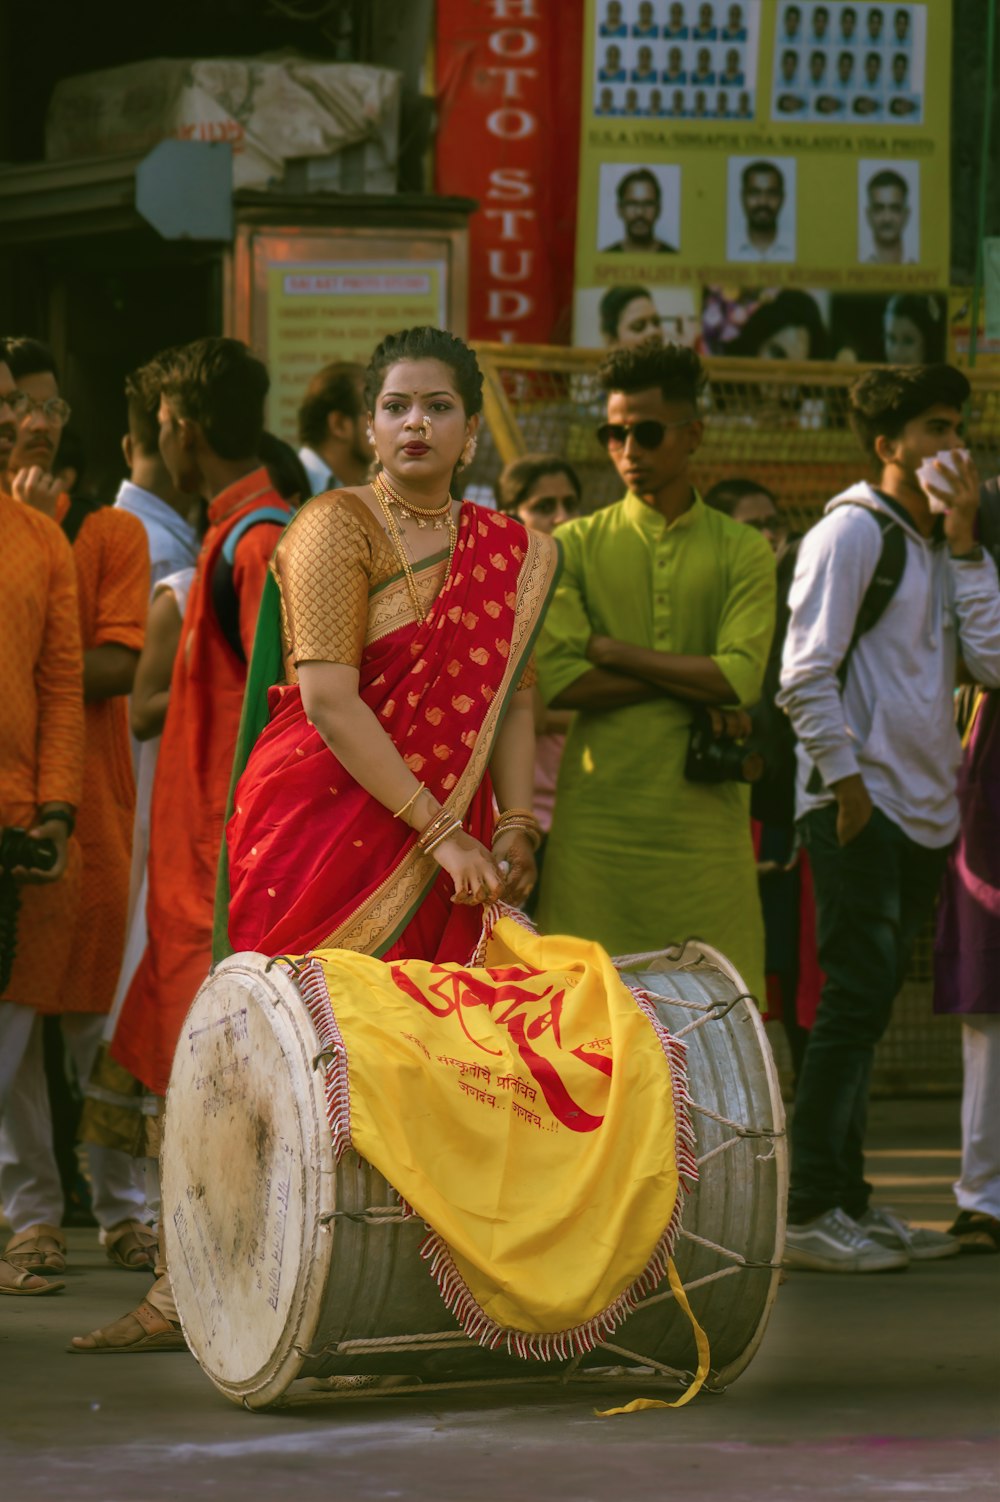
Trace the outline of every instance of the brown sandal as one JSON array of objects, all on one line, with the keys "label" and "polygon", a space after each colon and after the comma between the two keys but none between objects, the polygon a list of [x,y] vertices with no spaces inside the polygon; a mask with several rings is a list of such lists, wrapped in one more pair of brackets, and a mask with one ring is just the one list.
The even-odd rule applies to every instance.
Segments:
[{"label": "brown sandal", "polygon": [[105,1247],[107,1258],[115,1265],[129,1271],[150,1272],[154,1271],[158,1237],[148,1226],[139,1221],[128,1220],[101,1232],[100,1238]]},{"label": "brown sandal", "polygon": [[[180,1325],[169,1320],[151,1305],[144,1302],[127,1315],[109,1325],[84,1336],[74,1337],[67,1349],[72,1354],[127,1354],[171,1350],[188,1350]],[[140,1326],[141,1334],[129,1331],[126,1324],[130,1319]]]},{"label": "brown sandal", "polygon": [[15,1234],[8,1243],[3,1258],[18,1268],[34,1273],[61,1272],[66,1270],[66,1243],[58,1227],[39,1223]]},{"label": "brown sandal", "polygon": [[51,1294],[62,1290],[66,1285],[62,1282],[53,1282],[36,1276],[6,1259],[0,1259],[0,1295],[21,1296],[35,1296]]}]

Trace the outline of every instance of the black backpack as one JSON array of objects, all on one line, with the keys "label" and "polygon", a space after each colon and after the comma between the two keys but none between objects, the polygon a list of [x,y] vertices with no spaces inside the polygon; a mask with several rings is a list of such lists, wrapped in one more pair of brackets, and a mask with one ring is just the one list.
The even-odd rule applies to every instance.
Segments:
[{"label": "black backpack", "polygon": [[[751,791],[751,817],[761,822],[791,828],[795,820],[796,737],[788,716],[775,702],[780,686],[781,665],[790,614],[788,599],[794,572],[798,544],[792,544],[779,566],[776,626],[764,678],[761,700],[752,712],[754,746],[763,752],[767,770]],[[860,639],[876,625],[890,603],[902,579],[906,561],[906,539],[902,528],[890,514],[864,505],[881,530],[882,546],[875,572],[862,599],[850,641],[837,673],[842,690],[846,682],[850,659]],[[815,767],[809,781],[809,791],[818,792],[823,785]],[[859,502],[843,502],[849,505],[863,505]]]},{"label": "black backpack", "polygon": [[224,637],[241,662],[247,663],[239,628],[239,603],[233,579],[236,548],[240,540],[255,526],[266,523],[275,523],[285,527],[293,515],[290,509],[265,505],[249,513],[238,521],[227,536],[215,562],[210,583],[210,593],[214,612]]}]

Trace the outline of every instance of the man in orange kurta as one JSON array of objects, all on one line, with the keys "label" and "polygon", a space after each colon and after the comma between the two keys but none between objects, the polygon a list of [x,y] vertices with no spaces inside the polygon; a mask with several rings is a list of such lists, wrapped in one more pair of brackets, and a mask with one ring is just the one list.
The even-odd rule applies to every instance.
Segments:
[{"label": "man in orange kurta", "polygon": [[[52,871],[19,884],[20,907],[14,965],[6,988],[0,994],[0,1116],[34,1029],[37,1009],[56,1010],[70,954],[71,935],[79,892],[80,850],[71,835],[81,787],[84,738],[81,649],[75,576],[70,547],[55,522],[14,500],[3,488],[3,479],[16,437],[23,396],[16,389],[0,345],[0,662],[3,666],[3,708],[0,717],[0,828],[20,827],[57,845],[57,864]],[[44,1294],[64,1285],[47,1283],[0,1259],[0,1294]]]},{"label": "man in orange kurta", "polygon": [[[84,672],[79,686],[85,705],[85,750],[82,803],[75,833],[83,857],[78,906],[73,923],[67,925],[72,960],[53,1003],[42,1007],[34,998],[15,998],[63,1016],[63,1034],[81,1078],[87,1077],[100,1041],[103,1015],[110,1006],[124,943],[135,793],[126,705],[144,633],[149,573],[148,548],[141,522],[121,512],[72,504],[47,473],[68,411],[61,399],[52,354],[35,340],[7,341],[11,371],[28,402],[9,463],[13,499],[52,516],[71,536],[76,573]],[[7,1254],[24,1266],[37,1270],[64,1265],[64,1245],[57,1231],[63,1212],[62,1190],[51,1142],[51,1119],[44,1079],[41,1028],[37,1022],[12,1089],[0,1135],[0,1195],[14,1232]],[[89,1148],[95,1214],[107,1241],[144,1234],[145,1198],[129,1156],[106,1147]],[[47,948],[51,938],[45,925],[35,933],[40,947]]]},{"label": "man in orange kurta", "polygon": [[[266,369],[237,340],[202,340],[177,352],[165,375],[160,411],[160,450],[177,488],[209,499],[209,526],[196,567],[175,662],[153,790],[148,871],[147,948],[125,1000],[110,1053],[157,1096],[165,1096],[172,1060],[187,1010],[210,968],[215,887],[232,763],[259,604],[272,552],[291,512],[256,457],[268,384]],[[72,1341],[81,1354],[114,1347],[135,1351],[183,1347],[168,1278],[161,1260],[158,1281],[137,1309],[102,1330]]]}]

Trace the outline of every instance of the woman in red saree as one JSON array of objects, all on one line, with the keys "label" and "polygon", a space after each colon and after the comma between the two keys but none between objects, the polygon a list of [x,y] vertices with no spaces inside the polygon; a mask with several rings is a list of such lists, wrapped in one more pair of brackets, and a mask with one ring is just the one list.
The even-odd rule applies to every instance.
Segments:
[{"label": "woman in red saree", "polygon": [[[270,670],[269,719],[250,750],[227,829],[230,892],[228,934],[231,947],[284,954],[335,946],[389,958],[468,962],[480,934],[482,904],[496,897],[520,903],[534,882],[532,799],[534,752],[530,654],[558,573],[558,550],[550,538],[529,534],[515,519],[449,499],[449,485],[457,465],[470,457],[481,408],[481,377],[472,352],[458,338],[423,327],[387,337],[375,352],[367,373],[366,398],[380,470],[373,485],[332,491],[311,500],[289,525],[272,561],[280,633],[280,673]],[[262,611],[253,666],[268,673],[268,631],[275,635]]]}]

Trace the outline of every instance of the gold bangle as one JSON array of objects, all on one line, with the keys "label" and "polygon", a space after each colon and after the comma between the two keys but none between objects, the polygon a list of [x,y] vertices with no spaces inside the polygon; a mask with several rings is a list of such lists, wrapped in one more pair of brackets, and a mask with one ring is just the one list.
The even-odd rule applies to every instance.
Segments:
[{"label": "gold bangle", "polygon": [[509,808],[501,811],[498,816],[498,822],[501,822],[509,818],[516,817],[535,819],[535,815],[533,809],[525,808]]},{"label": "gold bangle", "polygon": [[421,782],[415,792],[399,810],[393,814],[393,819],[401,819],[409,812],[422,792],[426,791],[426,784]]},{"label": "gold bangle", "polygon": [[451,828],[444,831],[427,846],[423,849],[425,854],[430,855],[443,843],[450,839],[461,826],[459,823]]},{"label": "gold bangle", "polygon": [[418,837],[417,844],[420,849],[426,853],[430,844],[436,842],[443,829],[447,828],[450,834],[457,827],[461,828],[461,820],[450,810],[443,808],[433,817]]}]

